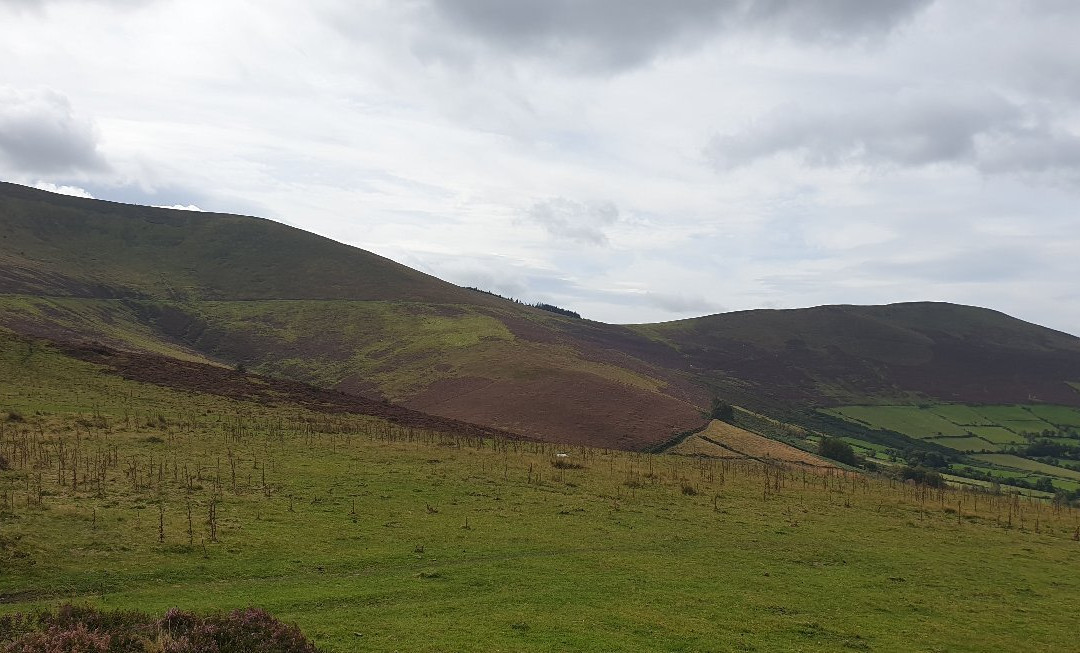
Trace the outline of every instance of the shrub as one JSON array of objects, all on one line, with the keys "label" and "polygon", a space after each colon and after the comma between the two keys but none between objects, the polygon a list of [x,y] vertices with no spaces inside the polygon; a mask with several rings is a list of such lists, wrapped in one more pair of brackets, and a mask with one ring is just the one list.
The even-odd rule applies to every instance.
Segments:
[{"label": "shrub", "polygon": [[584,469],[583,465],[574,462],[566,458],[560,457],[555,457],[552,462],[552,466],[558,469]]},{"label": "shrub", "polygon": [[854,466],[858,463],[857,458],[851,445],[839,438],[831,437],[823,437],[819,444],[819,454],[824,457],[843,463]]},{"label": "shrub", "polygon": [[714,397],[709,410],[705,416],[709,419],[714,420],[718,420],[733,424],[735,420],[734,412],[734,408],[731,404]]},{"label": "shrub", "polygon": [[296,626],[284,624],[259,608],[235,610],[227,614],[197,615],[174,608],[158,621],[143,613],[118,611],[102,612],[89,607],[65,605],[55,614],[44,612],[33,615],[12,615],[0,619],[0,652],[7,653],[54,652],[59,653],[111,653],[115,652],[170,653],[316,653],[317,649]]},{"label": "shrub", "polygon": [[923,485],[936,488],[940,488],[945,486],[945,482],[943,477],[938,471],[922,466],[912,466],[908,465],[903,468],[900,473],[902,478],[906,480],[912,480],[917,483]]}]

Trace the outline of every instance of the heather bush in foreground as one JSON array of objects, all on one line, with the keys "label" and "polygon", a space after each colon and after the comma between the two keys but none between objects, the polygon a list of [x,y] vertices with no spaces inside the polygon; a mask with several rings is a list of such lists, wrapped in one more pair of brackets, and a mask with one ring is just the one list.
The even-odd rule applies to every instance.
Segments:
[{"label": "heather bush in foreground", "polygon": [[228,613],[202,616],[172,608],[159,620],[143,613],[127,611],[102,612],[90,607],[65,605],[56,613],[19,614],[0,617],[0,653],[316,653],[316,648],[297,627],[285,624],[259,608],[249,608]]}]

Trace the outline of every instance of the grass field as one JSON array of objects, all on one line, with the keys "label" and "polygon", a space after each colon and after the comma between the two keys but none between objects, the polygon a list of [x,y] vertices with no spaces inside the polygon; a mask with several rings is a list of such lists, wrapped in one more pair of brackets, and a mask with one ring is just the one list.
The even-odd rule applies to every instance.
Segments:
[{"label": "grass field", "polygon": [[805,650],[921,651],[1072,650],[1071,600],[1080,590],[1080,544],[1072,539],[1080,513],[1010,497],[951,490],[940,492],[847,474],[823,475],[749,461],[708,460],[458,437],[396,427],[370,418],[230,400],[133,383],[45,348],[30,349],[2,341],[0,375],[19,382],[0,386],[0,450],[11,467],[0,476],[0,614],[72,601],[159,613],[172,605],[203,611],[258,605],[299,626],[327,651],[562,650]]},{"label": "grass field", "polygon": [[917,439],[939,436],[967,436],[968,429],[950,421],[937,413],[914,406],[845,406],[825,411],[831,414],[875,428],[892,430]]},{"label": "grass field", "polygon": [[1080,409],[1062,406],[1033,405],[1029,406],[974,406],[955,404],[938,404],[924,407],[912,405],[890,406],[844,406],[826,410],[830,414],[874,428],[891,430],[919,439],[943,436],[960,436],[973,434],[998,444],[1024,443],[1022,434],[1069,428],[1076,422],[1080,422]]},{"label": "grass field", "polygon": [[994,422],[980,413],[976,407],[959,404],[938,404],[930,407],[929,410],[934,413],[941,416],[954,424],[968,426],[992,426]]},{"label": "grass field", "polygon": [[1080,412],[1072,408],[1058,406],[1040,405],[1034,405],[1028,407],[1032,414],[1045,421],[1060,427],[1080,427]]},{"label": "grass field", "polygon": [[978,437],[938,437],[936,438],[926,438],[926,440],[955,450],[961,452],[999,451],[1002,448],[998,445]]},{"label": "grass field", "polygon": [[1026,442],[1025,438],[1001,426],[972,426],[968,429],[977,436],[993,443],[1002,445],[1013,444],[1022,444]]},{"label": "grass field", "polygon": [[976,459],[1007,467],[1041,473],[1050,476],[1058,476],[1075,480],[1080,480],[1080,472],[1075,471],[1008,454],[984,454],[972,456]]}]

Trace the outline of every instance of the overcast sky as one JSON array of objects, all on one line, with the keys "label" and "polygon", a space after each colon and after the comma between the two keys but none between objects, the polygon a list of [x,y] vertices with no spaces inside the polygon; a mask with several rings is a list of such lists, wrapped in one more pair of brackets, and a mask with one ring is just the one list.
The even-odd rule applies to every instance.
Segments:
[{"label": "overcast sky", "polygon": [[590,318],[613,322],[657,321],[746,308],[942,300],[990,307],[1061,330],[1080,334],[1080,2],[1072,0],[668,0],[307,0],[0,0],[0,179],[112,200],[249,214],[279,220],[370,250],[460,284],[573,308]]}]

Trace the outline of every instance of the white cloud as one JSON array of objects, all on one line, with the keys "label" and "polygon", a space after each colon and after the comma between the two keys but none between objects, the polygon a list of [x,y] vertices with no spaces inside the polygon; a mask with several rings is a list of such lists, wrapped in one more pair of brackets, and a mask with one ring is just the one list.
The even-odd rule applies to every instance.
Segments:
[{"label": "white cloud", "polygon": [[160,208],[186,211],[203,212],[205,210],[193,204],[181,205],[183,204],[175,204],[173,205],[155,205],[155,208]]},{"label": "white cloud", "polygon": [[637,323],[729,308],[934,299],[987,305],[1059,328],[1080,332],[1080,305],[1072,300],[1080,238],[1075,209],[1080,182],[1080,12],[1068,2],[792,2],[781,0],[664,3],[599,0],[516,3],[474,0],[259,2],[252,0],[159,0],[148,2],[28,0],[0,5],[0,60],[20,62],[0,69],[0,175],[9,180],[72,187],[105,199],[263,215],[355,244],[454,281],[570,308],[593,318]]},{"label": "white cloud", "polygon": [[59,194],[90,199],[95,199],[94,196],[84,189],[76,186],[64,185],[57,185],[50,182],[38,181],[33,184],[34,188]]}]

